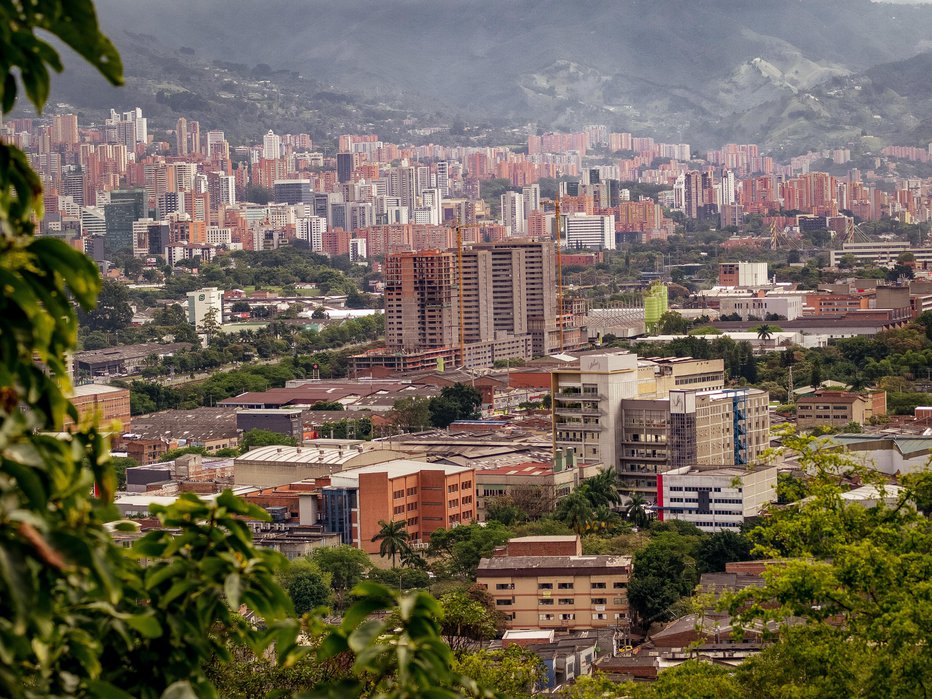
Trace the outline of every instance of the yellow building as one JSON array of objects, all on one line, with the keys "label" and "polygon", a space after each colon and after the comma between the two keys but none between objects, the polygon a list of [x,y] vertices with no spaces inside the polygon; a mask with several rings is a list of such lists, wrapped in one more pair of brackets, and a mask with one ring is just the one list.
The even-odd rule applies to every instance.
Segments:
[{"label": "yellow building", "polygon": [[580,537],[572,536],[531,536],[512,539],[489,558],[482,559],[477,570],[477,583],[484,588],[493,599],[497,609],[505,614],[507,629],[549,629],[576,630],[627,626],[630,618],[627,591],[632,568],[630,556],[583,556]]}]

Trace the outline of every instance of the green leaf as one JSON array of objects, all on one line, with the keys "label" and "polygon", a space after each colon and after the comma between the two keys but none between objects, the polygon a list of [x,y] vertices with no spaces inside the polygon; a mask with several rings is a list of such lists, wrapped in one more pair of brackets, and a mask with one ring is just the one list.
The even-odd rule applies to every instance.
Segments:
[{"label": "green leaf", "polygon": [[228,604],[233,611],[239,610],[240,604],[242,581],[239,573],[234,571],[227,575],[224,584],[224,593],[227,599]]},{"label": "green leaf", "polygon": [[129,615],[125,620],[128,625],[140,633],[145,637],[151,639],[158,638],[162,635],[163,630],[157,618],[152,614]]},{"label": "green leaf", "polygon": [[120,689],[108,682],[101,680],[90,680],[86,683],[89,694],[94,697],[98,697],[101,699],[133,699],[132,695]]}]

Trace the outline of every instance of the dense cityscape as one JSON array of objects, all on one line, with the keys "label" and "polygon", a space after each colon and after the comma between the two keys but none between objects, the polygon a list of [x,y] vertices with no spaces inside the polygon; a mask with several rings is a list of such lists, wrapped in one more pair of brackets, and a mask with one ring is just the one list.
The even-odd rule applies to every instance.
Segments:
[{"label": "dense cityscape", "polygon": [[[932,145],[867,135],[795,155],[746,142],[709,149],[594,123],[563,131],[532,124],[510,129],[520,142],[478,144],[507,131],[406,119],[407,142],[368,133],[277,133],[259,118],[246,142],[228,140],[222,123],[193,118],[179,100],[170,120],[122,103],[100,108],[98,117],[46,96],[32,84],[37,59],[12,59],[36,113],[11,112],[17,94],[6,84],[0,123],[3,315],[0,337],[0,662],[0,694],[18,697],[356,696],[389,697],[921,697],[930,685],[932,542]],[[123,80],[120,60],[91,13],[78,19],[94,47],[88,60],[114,85]],[[32,27],[16,10],[0,9],[4,22]],[[50,30],[73,48],[83,40],[54,25]],[[262,82],[225,81],[225,89],[258,89]]]}]

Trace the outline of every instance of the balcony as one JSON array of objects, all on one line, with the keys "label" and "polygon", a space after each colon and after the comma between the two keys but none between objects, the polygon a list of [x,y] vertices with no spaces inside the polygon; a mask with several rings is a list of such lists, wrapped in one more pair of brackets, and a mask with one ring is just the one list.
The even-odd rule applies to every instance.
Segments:
[{"label": "balcony", "polygon": [[563,391],[558,391],[555,395],[556,400],[571,400],[577,402],[599,400],[605,400],[606,397],[602,394],[592,393],[586,393]]},{"label": "balcony", "polygon": [[581,415],[586,416],[600,416],[605,414],[604,411],[594,408],[587,407],[579,408],[558,407],[553,410],[557,414]]},{"label": "balcony", "polygon": [[558,430],[580,432],[601,432],[605,430],[605,427],[596,424],[580,423],[557,422],[556,427]]}]

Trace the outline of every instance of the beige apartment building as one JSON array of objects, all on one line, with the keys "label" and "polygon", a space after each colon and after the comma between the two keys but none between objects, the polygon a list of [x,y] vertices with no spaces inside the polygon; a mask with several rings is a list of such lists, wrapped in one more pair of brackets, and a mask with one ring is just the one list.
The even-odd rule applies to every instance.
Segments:
[{"label": "beige apartment building", "polygon": [[573,536],[534,536],[512,539],[489,558],[482,559],[477,570],[477,581],[493,599],[497,609],[505,614],[507,629],[544,629],[577,630],[624,627],[630,623],[627,589],[632,569],[631,558],[624,556],[583,556],[580,537]]},{"label": "beige apartment building", "polygon": [[886,415],[886,391],[874,391],[863,394],[844,391],[818,391],[814,394],[797,399],[797,426],[801,429],[809,429],[822,426],[835,427],[843,427],[852,422],[864,425],[874,416]]}]

